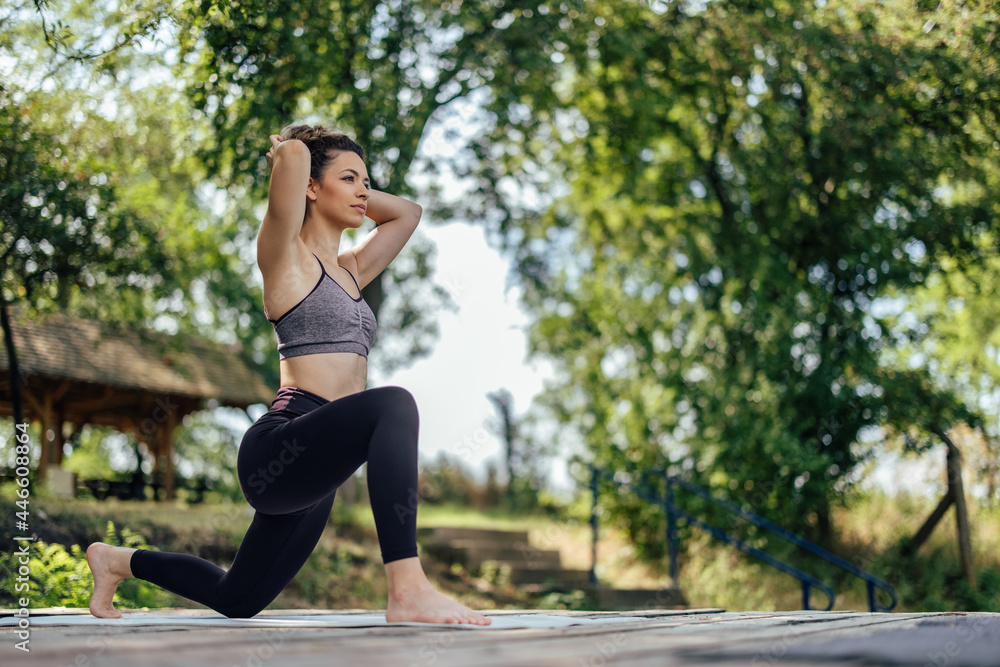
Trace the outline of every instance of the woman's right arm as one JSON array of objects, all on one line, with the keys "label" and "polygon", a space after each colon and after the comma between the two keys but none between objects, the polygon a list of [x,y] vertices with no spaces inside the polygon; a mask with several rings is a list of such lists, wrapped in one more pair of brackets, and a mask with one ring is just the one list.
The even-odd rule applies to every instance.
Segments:
[{"label": "woman's right arm", "polygon": [[282,263],[292,254],[305,217],[306,205],[306,188],[309,180],[311,161],[310,152],[306,144],[298,140],[283,140],[279,135],[271,135],[272,149],[267,153],[268,161],[272,168],[269,186],[268,205],[257,240],[257,262],[262,269]]}]

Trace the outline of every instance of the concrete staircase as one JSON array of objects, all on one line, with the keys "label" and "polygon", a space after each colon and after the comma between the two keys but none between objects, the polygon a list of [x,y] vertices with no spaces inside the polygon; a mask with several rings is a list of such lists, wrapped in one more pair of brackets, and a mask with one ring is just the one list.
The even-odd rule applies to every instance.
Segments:
[{"label": "concrete staircase", "polygon": [[559,550],[537,548],[530,544],[527,531],[448,527],[418,527],[418,540],[424,553],[440,561],[459,564],[469,571],[479,571],[489,562],[498,567],[508,566],[510,583],[527,592],[539,595],[552,592],[570,592],[582,590],[597,609],[610,611],[628,609],[672,609],[686,606],[687,602],[679,590],[672,588],[658,590],[630,589],[614,589],[589,583],[589,570],[569,569],[562,566]]}]

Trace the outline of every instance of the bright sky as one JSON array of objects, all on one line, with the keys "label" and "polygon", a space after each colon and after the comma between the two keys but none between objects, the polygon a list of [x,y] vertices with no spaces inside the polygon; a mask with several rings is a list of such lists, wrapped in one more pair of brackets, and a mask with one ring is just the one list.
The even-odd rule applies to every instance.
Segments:
[{"label": "bright sky", "polygon": [[[416,399],[420,415],[419,449],[421,461],[430,461],[443,451],[457,458],[482,481],[486,478],[486,461],[492,459],[502,472],[503,447],[488,423],[497,419],[497,411],[486,395],[505,387],[514,396],[514,417],[524,415],[535,395],[542,391],[544,380],[553,376],[551,363],[527,361],[526,328],[529,319],[519,306],[520,288],[512,287],[505,293],[505,278],[509,268],[506,260],[487,244],[482,229],[465,223],[452,223],[445,225],[422,225],[418,230],[437,245],[436,268],[432,280],[449,291],[458,308],[457,312],[443,310],[439,315],[440,336],[432,355],[386,377],[380,376],[373,365],[369,372],[369,387],[399,385],[411,391]],[[552,461],[550,482],[557,487],[569,484],[564,461]]]}]

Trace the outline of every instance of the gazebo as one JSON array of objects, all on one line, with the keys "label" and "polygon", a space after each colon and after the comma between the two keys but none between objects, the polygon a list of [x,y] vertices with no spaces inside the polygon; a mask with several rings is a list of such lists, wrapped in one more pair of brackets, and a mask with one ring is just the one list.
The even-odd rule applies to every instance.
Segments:
[{"label": "gazebo", "polygon": [[[110,426],[121,432],[131,432],[154,454],[154,475],[162,478],[166,499],[174,499],[173,432],[185,415],[198,410],[223,406],[243,408],[256,403],[270,404],[275,392],[254,369],[240,359],[238,346],[219,344],[193,335],[177,336],[142,328],[126,328],[56,313],[28,321],[17,307],[9,307],[10,323],[16,351],[25,420],[42,423],[41,459],[37,462],[38,477],[59,490],[71,486],[72,475],[62,469],[63,445],[86,424]],[[10,362],[5,346],[0,343],[0,416],[14,416]],[[70,423],[70,434],[65,435],[65,423]]]}]

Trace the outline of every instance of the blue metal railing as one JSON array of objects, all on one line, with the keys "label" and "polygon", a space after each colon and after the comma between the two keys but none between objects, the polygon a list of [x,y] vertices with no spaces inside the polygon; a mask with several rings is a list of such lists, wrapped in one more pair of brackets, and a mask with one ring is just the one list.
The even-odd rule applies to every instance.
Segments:
[{"label": "blue metal railing", "polygon": [[[674,501],[674,488],[680,487],[822,558],[866,582],[870,612],[893,610],[897,603],[896,592],[890,584],[815,544],[732,502],[714,497],[708,489],[681,478],[662,473],[666,483],[664,492],[659,496],[636,489],[634,484],[614,478],[616,473],[591,465],[592,510],[591,514],[592,542],[592,565],[590,571],[590,583],[596,585],[596,547],[598,534],[597,515],[598,481],[601,474],[636,496],[664,507],[667,518],[667,539],[669,554],[671,580],[676,583],[678,578],[676,520],[680,518],[774,567],[798,579],[802,585],[803,609],[810,610],[810,594],[813,587],[827,595],[828,603],[824,611],[832,609],[835,599],[835,591],[822,581],[712,525],[677,507]],[[876,599],[876,587],[888,592],[891,598],[890,606],[880,606]]]}]

